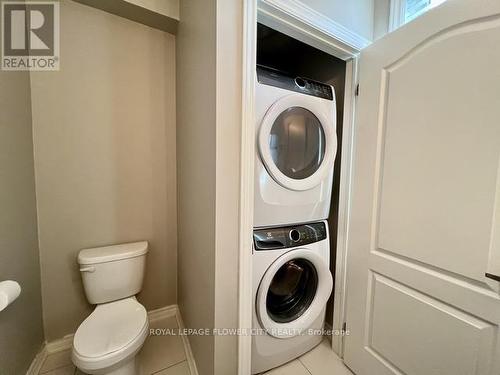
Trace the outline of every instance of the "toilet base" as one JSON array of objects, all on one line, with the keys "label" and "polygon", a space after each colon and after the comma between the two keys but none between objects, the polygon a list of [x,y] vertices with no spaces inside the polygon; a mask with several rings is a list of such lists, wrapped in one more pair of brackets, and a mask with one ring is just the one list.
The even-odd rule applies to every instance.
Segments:
[{"label": "toilet base", "polygon": [[104,374],[102,375],[138,375],[139,373],[137,364],[135,356],[118,368]]},{"label": "toilet base", "polygon": [[87,369],[85,373],[93,375],[138,375],[139,373],[138,364],[136,360],[136,356],[132,356],[131,358],[122,364],[113,366],[112,368],[104,369],[94,370],[90,372]]}]

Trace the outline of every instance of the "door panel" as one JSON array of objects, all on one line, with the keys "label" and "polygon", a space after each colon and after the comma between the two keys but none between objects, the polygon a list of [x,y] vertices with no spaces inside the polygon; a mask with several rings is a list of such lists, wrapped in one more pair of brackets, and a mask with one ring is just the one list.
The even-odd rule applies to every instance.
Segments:
[{"label": "door panel", "polygon": [[[499,21],[489,23],[492,28],[474,32],[472,26],[454,29],[427,41],[415,51],[385,69],[385,91],[381,96],[381,106],[387,110],[382,125],[385,131],[380,179],[380,195],[378,247],[480,281],[484,281],[484,271],[488,261],[488,249],[495,195],[496,174],[498,166],[498,126],[491,126],[498,122],[496,108],[500,108],[500,96],[497,88],[491,86],[490,74],[472,74],[471,69],[500,74],[494,60],[476,58],[490,47],[500,45]],[[471,149],[470,144],[481,145]],[[440,62],[453,61],[452,65]]]},{"label": "door panel", "polygon": [[[397,369],[405,369],[404,373],[441,374],[475,374],[480,352],[476,348],[488,349],[493,343],[495,328],[491,324],[443,303],[436,299],[383,276],[373,273],[370,292],[372,304],[368,309],[369,324],[368,328],[369,348],[390,363]],[[413,349],[411,352],[404,344],[410,336]],[[436,350],[436,348],[446,348],[453,342],[453,350]]]},{"label": "door panel", "polygon": [[499,283],[485,278],[485,272],[499,272],[498,216],[500,142],[500,2],[456,0],[444,4],[377,42],[362,52],[360,60],[360,94],[357,106],[353,187],[348,256],[347,324],[350,334],[346,339],[344,355],[346,363],[359,375],[400,374],[417,375],[500,374],[500,312]]}]

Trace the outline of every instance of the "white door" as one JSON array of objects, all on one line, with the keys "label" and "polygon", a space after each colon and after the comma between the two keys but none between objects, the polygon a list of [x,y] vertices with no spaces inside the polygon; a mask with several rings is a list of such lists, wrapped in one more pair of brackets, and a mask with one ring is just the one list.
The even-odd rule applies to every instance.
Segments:
[{"label": "white door", "polygon": [[344,355],[346,364],[358,375],[406,374],[411,375],[500,375],[500,310],[499,283],[484,274],[500,275],[500,0],[451,0],[363,50],[360,59],[360,92],[357,105],[353,187],[348,256],[347,327],[351,334],[346,337]]}]

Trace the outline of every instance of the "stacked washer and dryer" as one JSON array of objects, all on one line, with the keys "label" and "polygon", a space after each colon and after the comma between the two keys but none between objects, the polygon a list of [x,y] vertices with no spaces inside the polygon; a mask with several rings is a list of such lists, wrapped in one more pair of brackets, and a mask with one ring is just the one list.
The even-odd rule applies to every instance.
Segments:
[{"label": "stacked washer and dryer", "polygon": [[253,290],[254,306],[253,315],[252,374],[259,373],[288,362],[308,351],[322,341],[321,331],[324,325],[326,305],[332,291],[332,276],[329,269],[330,253],[328,226],[326,220],[329,213],[333,180],[333,171],[337,148],[335,92],[332,86],[304,78],[291,76],[269,68],[258,66],[256,88],[256,139],[253,262]]}]

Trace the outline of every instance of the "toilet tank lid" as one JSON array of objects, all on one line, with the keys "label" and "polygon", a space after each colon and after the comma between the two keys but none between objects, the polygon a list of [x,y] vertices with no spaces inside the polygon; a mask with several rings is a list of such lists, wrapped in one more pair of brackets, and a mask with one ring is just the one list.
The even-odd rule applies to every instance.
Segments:
[{"label": "toilet tank lid", "polygon": [[110,262],[124,259],[136,257],[146,254],[148,250],[148,241],[142,241],[140,242],[128,243],[109,246],[84,249],[79,252],[78,259],[78,263],[81,265],[95,264],[99,263]]}]

